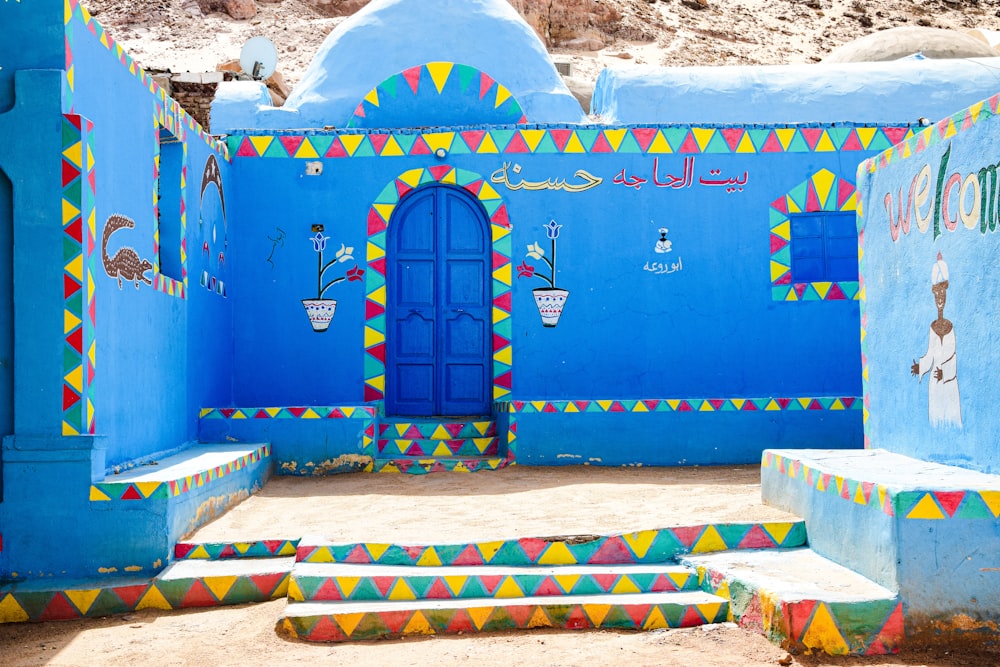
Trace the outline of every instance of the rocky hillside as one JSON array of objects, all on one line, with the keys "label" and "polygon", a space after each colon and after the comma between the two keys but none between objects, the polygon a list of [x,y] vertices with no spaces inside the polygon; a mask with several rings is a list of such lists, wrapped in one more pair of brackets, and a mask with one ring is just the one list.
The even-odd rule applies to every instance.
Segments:
[{"label": "rocky hillside", "polygon": [[[537,31],[558,60],[572,62],[575,77],[592,81],[603,66],[642,63],[658,65],[807,63],[819,61],[835,47],[880,30],[903,26],[922,26],[964,30],[973,28],[1000,29],[1000,2],[996,0],[509,0]],[[241,44],[252,35],[263,35],[275,42],[279,51],[279,69],[290,84],[297,82],[325,35],[346,16],[367,4],[366,0],[86,0],[85,4],[144,67],[178,72],[214,70],[219,63],[238,57]]]}]

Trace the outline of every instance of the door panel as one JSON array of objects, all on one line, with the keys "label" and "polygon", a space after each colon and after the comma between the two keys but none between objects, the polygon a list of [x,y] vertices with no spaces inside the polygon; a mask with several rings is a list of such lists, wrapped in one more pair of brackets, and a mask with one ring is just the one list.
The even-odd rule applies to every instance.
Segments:
[{"label": "door panel", "polygon": [[439,185],[421,188],[404,198],[394,214],[388,232],[387,316],[388,320],[386,410],[391,415],[480,415],[489,414],[491,378],[491,300],[489,223],[478,201],[460,189]]}]

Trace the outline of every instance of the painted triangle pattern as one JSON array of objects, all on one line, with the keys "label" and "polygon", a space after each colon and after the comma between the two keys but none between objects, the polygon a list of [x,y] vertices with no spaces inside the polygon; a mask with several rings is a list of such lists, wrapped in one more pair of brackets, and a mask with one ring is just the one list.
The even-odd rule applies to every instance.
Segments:
[{"label": "painted triangle pattern", "polygon": [[[385,282],[386,232],[394,210],[403,195],[421,185],[441,182],[463,188],[478,198],[491,220],[493,260],[492,285],[493,319],[493,400],[498,401],[508,399],[512,386],[512,339],[511,301],[512,270],[511,265],[512,247],[511,230],[505,202],[482,175],[446,165],[408,170],[386,185],[371,206],[368,216],[367,260],[369,268],[365,275],[366,304],[364,374],[365,379],[364,400],[370,402],[383,400],[385,387],[386,295]],[[367,142],[367,137],[354,134]]]},{"label": "painted triangle pattern", "polygon": [[95,433],[95,407],[94,380],[96,373],[96,312],[93,282],[95,254],[89,251],[95,247],[95,171],[93,145],[93,123],[79,115],[67,114],[62,117],[61,135],[62,213],[63,270],[61,276],[61,290],[63,297],[63,372],[61,385],[62,407],[61,432],[63,436],[91,435]]},{"label": "painted triangle pattern", "polygon": [[[66,0],[64,13],[67,55],[66,59],[67,79],[70,93],[69,108],[72,113],[72,94],[75,87],[75,74],[73,53],[77,38],[77,29],[88,39],[95,38],[99,44],[109,51],[121,65],[143,85],[156,98],[157,103],[169,109],[173,117],[177,119],[176,129],[183,127],[188,129],[220,156],[228,161],[229,157],[228,149],[225,143],[214,138],[154,81],[153,77],[140,67],[135,61],[114,39],[81,3]],[[178,131],[170,130],[177,136]]]},{"label": "painted triangle pattern", "polygon": [[802,282],[793,282],[791,266],[793,240],[791,233],[791,219],[797,213],[828,211],[857,211],[858,200],[855,185],[825,169],[821,169],[772,203],[770,211],[770,276],[772,300],[787,302],[833,300],[860,300],[860,281]]},{"label": "painted triangle pattern", "polygon": [[215,560],[253,558],[269,558],[295,556],[299,539],[276,539],[274,540],[257,540],[249,542],[200,543],[178,542],[174,549],[174,559],[179,560]]},{"label": "painted triangle pattern", "polygon": [[[187,156],[188,150],[186,128],[183,122],[183,111],[179,105],[170,100],[174,104],[157,103],[154,119],[153,148],[154,159],[153,180],[156,185],[153,189],[153,235],[154,247],[152,256],[153,270],[152,287],[156,290],[181,299],[186,299],[188,287],[188,277],[186,247]],[[166,275],[161,272],[160,261],[161,248],[159,203],[160,193],[160,164],[161,138],[164,131],[180,140],[182,153],[179,200],[179,239],[176,239],[180,252],[181,277],[177,278]]]},{"label": "painted triangle pattern", "polygon": [[362,405],[354,406],[310,406],[288,407],[234,408],[203,408],[200,412],[200,419],[216,419],[231,420],[254,419],[357,419],[374,420],[375,414],[375,407]]},{"label": "painted triangle pattern", "polygon": [[265,461],[271,456],[271,445],[265,442],[252,452],[215,467],[175,479],[144,482],[101,482],[92,484],[90,488],[90,500],[100,502],[163,499],[180,496],[198,488],[208,485],[217,480]]},{"label": "painted triangle pattern", "polygon": [[861,403],[859,397],[768,397],[764,398],[713,398],[631,399],[627,400],[599,399],[554,401],[509,401],[509,411],[513,414],[561,413],[594,413],[613,412],[630,413],[653,412],[700,412],[773,411],[796,411],[819,410],[842,411],[860,409]]},{"label": "painted triangle pattern", "polygon": [[932,520],[981,519],[993,522],[1000,517],[1000,484],[997,489],[943,490],[900,490],[872,481],[839,477],[814,468],[805,463],[771,451],[765,451],[762,460],[762,470],[772,469],[819,493],[834,494],[844,501],[875,508],[885,514],[903,519]]}]

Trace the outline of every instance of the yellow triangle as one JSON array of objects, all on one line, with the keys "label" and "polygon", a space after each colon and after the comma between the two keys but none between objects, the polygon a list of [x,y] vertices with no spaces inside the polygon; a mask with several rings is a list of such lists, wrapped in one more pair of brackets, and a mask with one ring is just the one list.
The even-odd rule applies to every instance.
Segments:
[{"label": "yellow triangle", "polygon": [[273,136],[249,136],[250,141],[256,150],[259,156],[263,156],[267,149],[268,149],[274,138]]},{"label": "yellow triangle", "polygon": [[765,411],[781,411],[781,406],[773,399],[771,399],[765,408]]},{"label": "yellow triangle", "polygon": [[376,107],[380,107],[377,88],[373,88],[363,99]]},{"label": "yellow triangle", "polygon": [[340,590],[344,599],[351,597],[361,578],[356,576],[337,576],[332,578],[334,582]]},{"label": "yellow triangle", "polygon": [[442,563],[433,546],[429,546],[424,552],[416,564],[419,566],[441,566]]},{"label": "yellow triangle", "polygon": [[714,525],[709,525],[702,534],[692,549],[692,553],[700,553],[722,551],[728,548],[725,542]]},{"label": "yellow triangle", "polygon": [[365,326],[365,347],[366,349],[379,344],[385,341],[385,335],[371,327]]},{"label": "yellow triangle", "polygon": [[493,607],[473,607],[465,610],[475,626],[477,630],[481,629],[489,617],[493,610]]},{"label": "yellow triangle", "polygon": [[196,559],[200,560],[204,559],[206,560],[211,558],[206,549],[204,545],[199,545],[187,555],[187,559]]},{"label": "yellow triangle", "polygon": [[452,452],[444,442],[440,442],[433,450],[432,456],[437,457],[447,457],[452,455]]},{"label": "yellow triangle", "polygon": [[506,263],[493,272],[493,277],[504,285],[509,286],[511,285],[512,275],[511,263]]},{"label": "yellow triangle", "polygon": [[865,498],[863,491],[863,486],[860,482],[857,486],[856,491],[854,495],[853,501],[858,504],[865,506],[869,503]]},{"label": "yellow triangle", "polygon": [[542,412],[544,408],[546,401],[531,401],[528,403],[534,407],[537,412]]},{"label": "yellow triangle", "polygon": [[642,592],[627,575],[622,575],[612,589],[612,594],[637,594]]},{"label": "yellow triangle", "polygon": [[543,606],[537,606],[534,611],[528,622],[527,628],[552,627],[552,622],[545,612]]},{"label": "yellow triangle", "polygon": [[660,531],[653,530],[646,530],[638,532],[623,535],[624,539],[637,558],[643,559]]},{"label": "yellow triangle", "polygon": [[756,148],[750,138],[750,133],[745,132],[736,149],[736,153],[757,153]]},{"label": "yellow triangle", "polygon": [[486,436],[488,430],[489,430],[491,422],[472,422],[472,425],[481,436]]},{"label": "yellow triangle", "polygon": [[693,128],[692,132],[701,151],[704,151],[710,142],[715,137],[716,130],[712,128]]},{"label": "yellow triangle", "polygon": [[426,67],[431,76],[438,94],[441,94],[449,76],[454,66],[454,63],[448,62],[428,62]]},{"label": "yellow triangle", "polygon": [[365,543],[365,547],[371,556],[373,561],[377,562],[392,545],[385,543]]},{"label": "yellow triangle", "polygon": [[505,543],[504,541],[492,541],[490,542],[485,542],[477,543],[477,546],[485,562],[488,563],[492,560]]},{"label": "yellow triangle", "polygon": [[949,119],[947,129],[944,138],[945,139],[955,136],[957,133],[957,129],[954,122],[954,119]]},{"label": "yellow triangle", "polygon": [[808,628],[803,635],[801,639],[802,644],[808,649],[819,649],[831,655],[844,655],[849,653],[849,648],[829,611],[826,603],[820,602],[817,606]]},{"label": "yellow triangle", "polygon": [[571,135],[563,151],[565,153],[584,153],[586,152],[575,130]]},{"label": "yellow triangle", "polygon": [[476,151],[477,154],[492,153],[500,153],[490,133],[487,132]]},{"label": "yellow triangle", "polygon": [[771,281],[772,283],[789,271],[789,267],[773,260],[770,263],[770,267]]},{"label": "yellow triangle", "polygon": [[62,200],[62,208],[63,224],[64,226],[79,215],[80,210],[66,200]]},{"label": "yellow triangle", "polygon": [[571,402],[567,403],[567,404],[565,412],[568,413],[576,413],[580,412],[576,405]]},{"label": "yellow triangle", "polygon": [[390,600],[415,600],[416,596],[410,586],[406,582],[404,578],[399,578],[390,590],[388,598]]},{"label": "yellow triangle", "polygon": [[510,313],[506,312],[501,309],[494,307],[492,311],[492,315],[493,323],[496,324],[510,317]]},{"label": "yellow triangle", "polygon": [[667,403],[671,410],[675,411],[679,408],[680,400],[678,399],[667,399]]},{"label": "yellow triangle", "polygon": [[843,489],[844,479],[842,476],[838,476],[834,475],[833,477],[837,491],[838,495],[842,493]]},{"label": "yellow triangle", "polygon": [[583,604],[583,609],[586,614],[595,628],[600,627],[610,611],[612,605],[608,604]]},{"label": "yellow triangle", "polygon": [[983,106],[983,101],[981,101],[969,107],[968,111],[973,120],[974,121],[978,121],[978,118],[981,113]]},{"label": "yellow triangle", "polygon": [[1000,491],[980,491],[979,493],[983,501],[994,515],[995,517],[1000,517]]},{"label": "yellow triangle", "polygon": [[449,439],[452,437],[448,430],[442,425],[438,425],[431,437],[432,439],[443,440]]},{"label": "yellow triangle", "polygon": [[82,323],[82,321],[69,311],[65,309],[64,314],[64,334],[68,333],[74,329]]},{"label": "yellow triangle", "polygon": [[0,623],[24,622],[29,620],[29,616],[18,603],[15,599],[13,595],[8,593],[3,596],[0,600]]},{"label": "yellow triangle", "polygon": [[399,180],[414,188],[418,186],[423,175],[423,169],[411,169],[397,177]]},{"label": "yellow triangle", "polygon": [[658,130],[646,153],[661,153],[666,154],[673,153],[672,149],[661,131]]},{"label": "yellow triangle", "polygon": [[833,187],[836,177],[830,170],[822,169],[811,178],[816,191],[820,206],[825,210],[827,202]]},{"label": "yellow triangle", "polygon": [[607,412],[614,402],[610,400],[599,400],[595,402],[597,402],[604,412]]},{"label": "yellow triangle", "polygon": [[710,401],[706,400],[703,400],[701,405],[697,411],[710,412],[714,412],[714,408]]},{"label": "yellow triangle", "polygon": [[365,612],[357,612],[359,613],[339,614],[334,614],[333,618],[343,631],[346,636],[350,637],[353,633],[365,615]]},{"label": "yellow triangle", "polygon": [[790,240],[790,222],[791,221],[787,220],[782,223],[776,226],[771,229],[771,233],[785,240]]},{"label": "yellow triangle", "polygon": [[541,141],[545,136],[547,132],[546,130],[534,129],[524,129],[519,131],[532,154],[536,150]]},{"label": "yellow triangle", "polygon": [[732,398],[734,399],[730,399],[737,411],[741,410],[746,402],[746,399]]},{"label": "yellow triangle", "polygon": [[945,516],[936,502],[935,502],[930,493],[926,493],[923,497],[910,511],[907,515],[906,519],[945,519]]},{"label": "yellow triangle", "polygon": [[89,501],[110,501],[110,497],[95,486],[91,486],[90,490]]},{"label": "yellow triangle", "polygon": [[281,412],[282,408],[275,408],[265,408],[265,412],[272,418],[274,418]]},{"label": "yellow triangle", "polygon": [[861,144],[863,148],[868,149],[877,131],[876,127],[860,128],[861,127],[855,129]]},{"label": "yellow triangle", "polygon": [[618,152],[623,141],[627,133],[626,129],[622,128],[620,129],[604,130],[604,135],[610,146],[614,152]]},{"label": "yellow triangle", "polygon": [[156,481],[150,482],[136,482],[135,485],[139,490],[144,498],[149,498],[160,486],[164,482]]},{"label": "yellow triangle", "polygon": [[77,142],[64,150],[62,154],[71,161],[73,165],[80,169],[83,169],[82,160],[82,142]]},{"label": "yellow triangle", "polygon": [[287,594],[290,601],[301,602],[305,600],[305,597],[294,576],[289,582]]},{"label": "yellow triangle", "polygon": [[204,577],[203,582],[215,596],[217,600],[221,602],[232,587],[236,581],[238,577],[233,574],[228,576],[224,576]]},{"label": "yellow triangle", "polygon": [[668,628],[669,625],[658,606],[653,606],[653,609],[643,624],[643,629],[648,630]]},{"label": "yellow triangle", "polygon": [[501,197],[493,187],[484,182],[481,187],[478,195],[477,196],[480,201],[493,201],[491,200],[501,199]]},{"label": "yellow triangle", "polygon": [[296,152],[294,157],[304,159],[315,158],[319,158],[319,155],[308,137],[306,137]]},{"label": "yellow triangle", "polygon": [[314,552],[307,557],[306,562],[315,563],[330,563],[334,561],[331,551],[327,548],[314,549]]},{"label": "yellow triangle", "polygon": [[380,155],[384,157],[393,156],[402,156],[406,154],[403,151],[394,136],[390,135],[389,139],[386,142]]},{"label": "yellow triangle", "polygon": [[541,565],[572,565],[577,563],[577,561],[564,542],[554,542],[542,553],[537,562]]},{"label": "yellow triangle", "polygon": [[435,632],[427,620],[423,613],[415,610],[414,614],[403,629],[401,634],[408,635],[415,635],[413,634],[428,635],[435,634]]},{"label": "yellow triangle", "polygon": [[637,413],[645,412],[649,412],[649,410],[645,403],[639,400],[633,408],[631,412],[639,412]]},{"label": "yellow triangle", "polygon": [[503,86],[498,84],[497,89],[495,105],[495,108],[498,108],[511,97],[511,93],[508,89]]},{"label": "yellow triangle", "polygon": [[[368,295],[368,299],[372,300],[374,302],[382,305],[386,305],[386,289],[384,285],[374,291]],[[368,261],[374,261],[371,257]]]},{"label": "yellow triangle", "polygon": [[669,572],[668,576],[679,590],[683,590],[686,585],[691,574],[687,572]]},{"label": "yellow triangle", "polygon": [[393,212],[397,204],[384,204],[386,203],[378,204],[378,203],[373,205],[373,207],[380,216],[384,220],[388,222],[391,218]]},{"label": "yellow triangle", "polygon": [[442,177],[439,181],[441,183],[448,184],[457,185],[457,170],[453,168]]},{"label": "yellow triangle", "polygon": [[824,130],[814,150],[816,152],[832,152],[837,150],[829,136],[828,132]]},{"label": "yellow triangle", "polygon": [[366,135],[358,134],[347,134],[339,136],[340,140],[346,151],[352,157],[364,139]]},{"label": "yellow triangle", "polygon": [[768,533],[775,541],[776,545],[780,546],[784,543],[794,524],[790,522],[767,522],[769,523],[760,524],[764,531]]},{"label": "yellow triangle", "polygon": [[451,149],[455,136],[455,132],[436,132],[421,135],[433,153],[439,149],[443,149],[447,151]]},{"label": "yellow triangle", "polygon": [[450,592],[456,597],[460,595],[468,579],[468,576],[446,576],[448,575],[442,577]]},{"label": "yellow triangle", "polygon": [[524,597],[525,593],[517,583],[513,576],[507,576],[496,590],[494,593],[493,597],[500,599],[519,598]]},{"label": "yellow triangle", "polygon": [[[722,605],[721,601],[712,603],[695,604],[696,607],[708,623],[713,623]],[[721,592],[716,594],[721,596],[724,596]],[[724,595],[728,597],[728,592]]]},{"label": "yellow triangle", "polygon": [[781,128],[774,131],[783,149],[787,151],[788,148],[791,142],[795,137],[796,129],[792,128]]},{"label": "yellow triangle", "polygon": [[579,580],[581,575],[575,574],[576,575],[562,574],[556,574],[552,577],[559,585],[565,593],[569,594],[576,585]]},{"label": "yellow triangle", "polygon": [[498,225],[495,224],[491,225],[492,239],[495,242],[506,237],[510,234],[510,228],[505,228]]},{"label": "yellow triangle", "polygon": [[101,589],[93,589],[89,590],[68,590],[64,591],[65,594],[79,611],[82,615],[86,615],[96,599],[101,592]]},{"label": "yellow triangle", "polygon": [[147,591],[139,601],[136,607],[136,611],[147,609],[172,610],[172,607],[155,585],[151,585]]},{"label": "yellow triangle", "polygon": [[855,192],[841,205],[840,210],[843,211],[857,210],[858,206],[857,193]]}]

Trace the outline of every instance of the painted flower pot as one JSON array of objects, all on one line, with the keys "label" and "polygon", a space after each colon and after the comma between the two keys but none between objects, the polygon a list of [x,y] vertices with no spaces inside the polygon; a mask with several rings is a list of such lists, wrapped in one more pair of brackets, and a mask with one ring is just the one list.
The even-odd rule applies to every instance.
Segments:
[{"label": "painted flower pot", "polygon": [[533,295],[542,320],[543,326],[548,327],[555,327],[559,320],[569,293],[567,290],[556,288],[534,288]]},{"label": "painted flower pot", "polygon": [[324,332],[327,330],[335,312],[337,301],[330,299],[306,299],[301,301],[305,309],[308,317],[315,332]]}]

